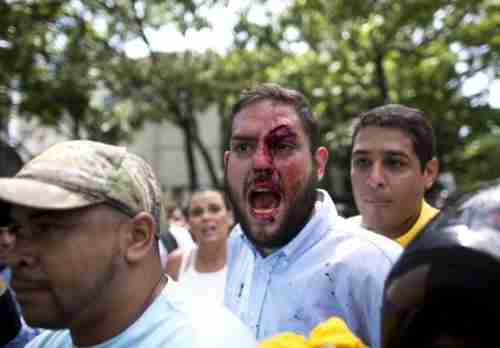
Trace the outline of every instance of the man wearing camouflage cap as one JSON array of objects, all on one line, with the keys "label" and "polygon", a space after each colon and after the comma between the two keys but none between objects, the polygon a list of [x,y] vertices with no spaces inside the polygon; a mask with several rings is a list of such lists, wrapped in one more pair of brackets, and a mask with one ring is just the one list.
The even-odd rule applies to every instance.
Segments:
[{"label": "man wearing camouflage cap", "polygon": [[236,318],[223,308],[198,303],[195,299],[187,298],[181,286],[162,274],[157,237],[164,219],[159,186],[151,168],[141,159],[123,148],[90,141],[70,141],[55,145],[25,165],[14,178],[0,179],[0,200],[9,203],[14,224],[10,227],[18,240],[7,260],[13,272],[11,285],[15,290],[25,318],[30,325],[50,329],[31,341],[28,347],[46,347],[55,348],[96,346],[100,348],[143,347],[255,347],[255,342],[251,335]]}]

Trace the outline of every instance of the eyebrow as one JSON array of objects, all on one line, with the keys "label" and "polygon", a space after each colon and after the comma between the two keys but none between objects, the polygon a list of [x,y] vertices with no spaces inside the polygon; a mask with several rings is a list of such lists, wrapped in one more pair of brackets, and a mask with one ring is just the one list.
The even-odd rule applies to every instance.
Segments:
[{"label": "eyebrow", "polygon": [[[403,151],[389,150],[387,151],[382,151],[382,154],[385,156],[389,155],[390,156],[406,157],[407,158],[409,157],[407,153]],[[373,153],[373,151],[361,149],[362,150],[357,150],[353,151],[352,155],[367,155]]]},{"label": "eyebrow", "polygon": [[352,152],[352,155],[365,155],[370,153],[370,151],[366,150],[356,150]]},{"label": "eyebrow", "polygon": [[406,152],[402,151],[385,151],[382,153],[392,156],[403,157],[407,158],[409,157]]},{"label": "eyebrow", "polygon": [[239,141],[256,141],[256,137],[252,136],[240,135],[235,135],[231,137],[230,142]]}]

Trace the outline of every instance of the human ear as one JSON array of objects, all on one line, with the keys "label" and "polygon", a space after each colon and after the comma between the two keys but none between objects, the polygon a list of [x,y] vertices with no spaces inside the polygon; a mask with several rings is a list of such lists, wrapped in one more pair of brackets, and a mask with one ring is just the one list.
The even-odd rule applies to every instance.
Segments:
[{"label": "human ear", "polygon": [[151,214],[144,212],[140,212],[127,223],[127,242],[125,255],[128,262],[138,262],[149,254],[153,248],[156,241],[155,230],[156,232],[156,224]]},{"label": "human ear", "polygon": [[427,190],[431,188],[437,178],[439,171],[439,161],[435,158],[434,158],[429,161],[428,161],[424,170],[424,181],[425,189]]},{"label": "human ear", "polygon": [[316,167],[316,173],[318,180],[322,179],[325,173],[326,164],[328,160],[329,154],[328,150],[324,146],[317,148],[314,154],[314,159]]}]

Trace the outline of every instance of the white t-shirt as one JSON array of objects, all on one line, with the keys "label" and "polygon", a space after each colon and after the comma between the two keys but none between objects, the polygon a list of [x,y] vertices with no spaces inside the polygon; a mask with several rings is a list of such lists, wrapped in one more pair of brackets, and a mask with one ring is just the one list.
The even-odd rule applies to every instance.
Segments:
[{"label": "white t-shirt", "polygon": [[[169,279],[168,283],[160,294],[140,318],[118,335],[100,344],[84,348],[168,348],[220,348],[257,348],[257,342],[249,330],[235,316],[222,306],[210,302],[192,298],[189,293],[181,284]],[[75,348],[71,338],[69,330],[59,330],[57,331],[45,331],[28,344],[26,348]]]},{"label": "white t-shirt", "polygon": [[226,280],[227,266],[215,272],[198,272],[195,268],[195,262],[198,250],[198,248],[196,247],[188,252],[184,253],[179,275],[179,282],[193,294],[193,296],[204,298],[207,301],[214,301],[223,305]]}]

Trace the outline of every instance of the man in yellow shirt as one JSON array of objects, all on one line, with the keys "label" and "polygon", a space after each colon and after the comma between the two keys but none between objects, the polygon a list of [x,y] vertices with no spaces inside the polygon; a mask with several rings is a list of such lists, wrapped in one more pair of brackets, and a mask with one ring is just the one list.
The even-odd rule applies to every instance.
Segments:
[{"label": "man in yellow shirt", "polygon": [[439,165],[436,155],[436,144],[434,132],[422,111],[400,105],[391,104],[375,108],[361,114],[352,137],[351,174],[352,190],[360,215],[349,219],[368,229],[381,234],[396,241],[404,247],[414,239],[422,228],[437,214],[438,210],[428,204],[424,199],[425,192],[431,188],[437,177],[439,170]]}]

